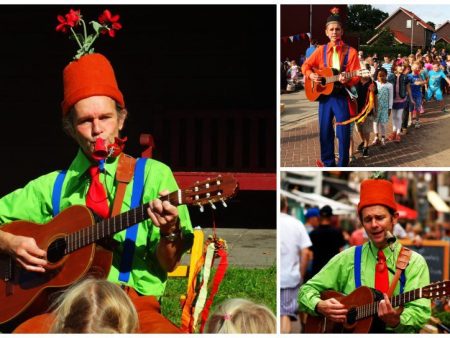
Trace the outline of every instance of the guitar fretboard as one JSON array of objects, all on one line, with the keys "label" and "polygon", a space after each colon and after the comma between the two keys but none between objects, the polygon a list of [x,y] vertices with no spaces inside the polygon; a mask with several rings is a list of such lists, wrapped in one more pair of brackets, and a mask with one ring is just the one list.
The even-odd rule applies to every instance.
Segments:
[{"label": "guitar fretboard", "polygon": [[[393,307],[401,306],[407,303],[423,297],[422,292],[422,288],[412,290],[396,296],[390,297],[390,301]],[[356,318],[357,320],[372,316],[377,314],[380,301],[375,302],[363,305],[356,308],[357,314]]]},{"label": "guitar fretboard", "polygon": [[[329,77],[325,77],[325,84],[331,83],[333,82],[337,82],[339,79],[340,74],[332,76]],[[346,78],[351,78],[358,75],[360,71],[358,70],[356,71],[341,73]]]},{"label": "guitar fretboard", "polygon": [[[133,225],[141,222],[149,218],[147,211],[150,203],[146,203],[121,214],[98,222],[90,226],[83,228],[76,232],[70,234],[65,237],[66,247],[64,254],[69,254],[83,247],[121,231]],[[172,205],[177,206],[183,203],[183,190],[179,190],[159,198],[163,201],[168,200]]]}]

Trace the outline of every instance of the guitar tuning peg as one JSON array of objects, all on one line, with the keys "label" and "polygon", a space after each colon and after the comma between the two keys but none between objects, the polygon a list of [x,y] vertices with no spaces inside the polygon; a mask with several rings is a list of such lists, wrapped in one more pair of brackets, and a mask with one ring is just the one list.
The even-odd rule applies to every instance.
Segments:
[{"label": "guitar tuning peg", "polygon": [[198,204],[200,212],[203,213],[204,212],[204,208],[203,205],[199,204]]},{"label": "guitar tuning peg", "polygon": [[227,206],[227,205],[223,198],[221,199],[220,199],[224,208],[228,207]]},{"label": "guitar tuning peg", "polygon": [[212,209],[216,210],[216,206],[214,204],[210,199],[209,202],[211,206]]}]

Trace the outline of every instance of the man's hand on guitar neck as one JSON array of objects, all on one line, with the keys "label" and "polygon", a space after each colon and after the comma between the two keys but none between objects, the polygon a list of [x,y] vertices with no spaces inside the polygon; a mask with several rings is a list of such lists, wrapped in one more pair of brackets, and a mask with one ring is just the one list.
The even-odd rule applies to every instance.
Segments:
[{"label": "man's hand on guitar neck", "polygon": [[319,301],[316,307],[316,311],[331,320],[335,322],[343,323],[346,319],[346,316],[348,311],[343,304],[334,298],[330,298],[328,299]]},{"label": "man's hand on guitar neck", "polygon": [[378,307],[378,314],[379,318],[385,322],[388,327],[392,327],[393,328],[397,327],[400,323],[400,315],[403,309],[404,308],[394,309],[392,306],[387,295],[385,293],[384,296],[384,300],[381,300]]},{"label": "man's hand on guitar neck", "polygon": [[42,258],[46,256],[46,252],[38,247],[34,238],[22,236],[17,236],[0,230],[0,249],[14,257],[19,264],[26,270],[36,272],[43,272],[47,271],[43,268],[47,265],[47,261]]},{"label": "man's hand on guitar neck", "polygon": [[350,79],[351,78],[347,78],[344,74],[345,73],[340,73],[339,76],[338,81],[343,84],[347,83]]}]

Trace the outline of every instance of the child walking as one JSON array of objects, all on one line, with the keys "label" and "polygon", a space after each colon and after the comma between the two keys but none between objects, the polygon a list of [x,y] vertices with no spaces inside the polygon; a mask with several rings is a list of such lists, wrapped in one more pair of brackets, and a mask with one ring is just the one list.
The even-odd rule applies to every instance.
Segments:
[{"label": "child walking", "polygon": [[420,111],[423,109],[422,104],[422,87],[426,82],[421,75],[421,68],[420,70],[421,65],[419,61],[415,61],[411,68],[412,72],[409,76],[412,97],[410,101],[409,108],[411,115],[412,123],[414,123],[415,128],[420,128],[420,123],[419,119]]},{"label": "child walking", "polygon": [[378,93],[377,100],[377,115],[374,119],[373,125],[373,129],[375,134],[375,138],[372,144],[375,145],[380,143],[383,147],[385,144],[386,126],[388,122],[389,116],[391,113],[393,102],[393,87],[391,83],[387,82],[387,72],[385,68],[381,68],[378,73],[378,80],[376,81]]},{"label": "child walking", "polygon": [[445,103],[443,100],[443,96],[441,88],[441,79],[444,79],[450,85],[450,80],[447,78],[442,69],[440,69],[440,65],[438,61],[435,61],[432,67],[432,70],[428,72],[428,88],[426,97],[428,102],[433,95],[438,102],[442,112],[446,112],[445,107]]},{"label": "child walking", "polygon": [[393,97],[394,97],[392,113],[392,125],[393,131],[388,138],[388,140],[396,142],[400,142],[401,139],[400,136],[402,128],[403,111],[407,104],[407,94],[411,99],[411,90],[409,81],[407,75],[403,74],[403,65],[397,64],[395,68],[395,72],[388,77],[388,81],[393,85]]}]

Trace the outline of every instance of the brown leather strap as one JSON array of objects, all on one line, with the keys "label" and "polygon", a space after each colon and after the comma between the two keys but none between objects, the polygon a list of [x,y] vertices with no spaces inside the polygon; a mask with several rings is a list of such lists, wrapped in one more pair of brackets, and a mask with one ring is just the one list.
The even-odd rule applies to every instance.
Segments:
[{"label": "brown leather strap", "polygon": [[396,272],[389,288],[388,293],[388,297],[391,297],[395,289],[402,272],[403,271],[405,270],[409,262],[412,252],[410,249],[402,246],[401,250],[398,257],[396,265]]},{"label": "brown leather strap", "polygon": [[116,173],[116,179],[118,183],[116,192],[112,211],[111,216],[115,216],[120,214],[123,200],[127,184],[130,182],[133,176],[136,159],[126,154],[122,154],[119,159],[118,165]]}]

